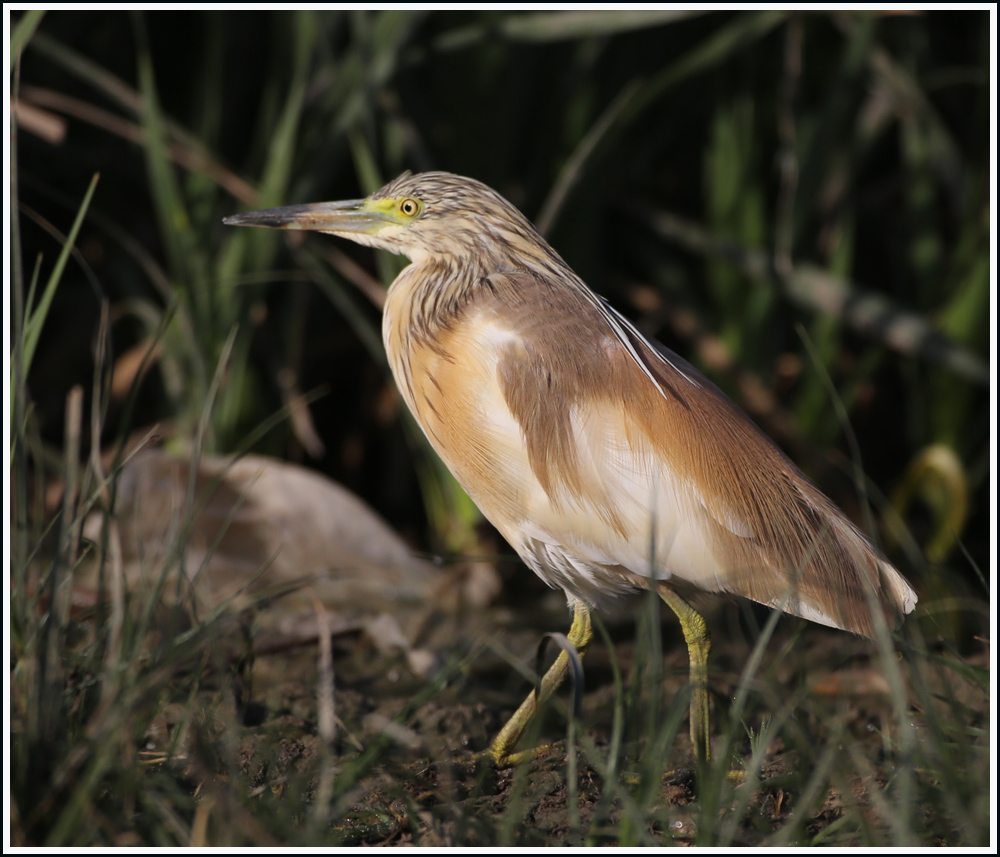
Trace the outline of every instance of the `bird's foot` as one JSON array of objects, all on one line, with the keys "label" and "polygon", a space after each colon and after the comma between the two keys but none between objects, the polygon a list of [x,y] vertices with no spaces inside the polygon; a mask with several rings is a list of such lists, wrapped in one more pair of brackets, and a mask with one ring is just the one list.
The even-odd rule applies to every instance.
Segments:
[{"label": "bird's foot", "polygon": [[510,746],[506,746],[495,740],[488,749],[476,755],[476,759],[487,760],[495,769],[505,769],[532,762],[537,759],[555,752],[565,753],[565,746],[560,744],[542,744],[532,748],[513,752]]}]

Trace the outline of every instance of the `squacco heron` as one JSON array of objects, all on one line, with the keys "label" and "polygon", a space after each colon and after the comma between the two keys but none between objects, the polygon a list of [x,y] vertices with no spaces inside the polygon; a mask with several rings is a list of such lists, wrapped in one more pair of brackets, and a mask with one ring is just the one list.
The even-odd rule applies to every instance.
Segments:
[{"label": "squacco heron", "polygon": [[[696,590],[739,595],[798,616],[869,637],[879,625],[895,627],[917,602],[915,591],[866,538],[732,402],[686,361],[648,338],[586,286],[517,209],[479,181],[443,172],[404,174],[364,200],[298,205],[227,217],[226,224],[320,231],[409,257],[411,261],[389,288],[383,319],[384,342],[398,389],[434,448],[476,504],[532,570],[551,587],[564,589],[573,614],[569,639],[582,656],[591,638],[590,610],[652,586],[677,615],[690,653],[690,734],[697,755],[709,757],[708,634],[704,620],[681,594]],[[568,657],[562,652],[541,682],[539,700],[531,693],[486,752],[499,766],[508,762],[527,723],[567,672]]]}]

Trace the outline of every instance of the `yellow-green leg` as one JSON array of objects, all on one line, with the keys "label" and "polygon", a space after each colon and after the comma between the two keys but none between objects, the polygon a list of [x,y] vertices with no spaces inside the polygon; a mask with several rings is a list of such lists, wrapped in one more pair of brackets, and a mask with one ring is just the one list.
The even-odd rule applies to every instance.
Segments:
[{"label": "yellow-green leg", "polygon": [[690,714],[690,728],[692,742],[697,756],[707,761],[710,757],[710,730],[708,684],[708,662],[711,645],[704,619],[690,604],[665,584],[661,583],[658,588],[659,594],[678,617],[688,647],[691,691]]},{"label": "yellow-green leg", "polygon": [[[568,671],[569,655],[561,650],[556,660],[540,681],[540,699],[533,690],[497,735],[486,754],[499,768],[519,762],[525,755],[511,753],[535,713],[552,695],[564,679]],[[580,657],[584,656],[593,635],[589,607],[578,601],[574,603],[574,615],[568,638]],[[533,755],[533,751],[528,751],[527,756]]]}]

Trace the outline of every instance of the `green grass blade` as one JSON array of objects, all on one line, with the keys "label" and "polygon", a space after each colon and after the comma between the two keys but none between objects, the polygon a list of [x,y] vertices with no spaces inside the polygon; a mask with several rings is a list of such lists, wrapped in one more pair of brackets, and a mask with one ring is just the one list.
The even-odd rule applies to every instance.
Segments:
[{"label": "green grass blade", "polygon": [[75,243],[80,228],[82,224],[99,180],[99,174],[94,174],[69,233],[35,309],[27,307],[24,332],[24,353],[23,373],[26,378],[44,323],[60,280]]},{"label": "green grass blade", "polygon": [[517,41],[546,43],[554,41],[611,36],[622,33],[648,29],[678,22],[704,13],[697,10],[659,9],[655,10],[601,11],[566,11],[509,15],[502,20],[499,29],[508,38]]},{"label": "green grass blade", "polygon": [[25,47],[30,41],[45,14],[45,10],[34,9],[26,11],[14,27],[11,33],[9,46],[10,50],[10,62],[9,67],[12,71],[18,58]]},{"label": "green grass blade", "polygon": [[535,221],[536,227],[542,235],[548,235],[557,219],[573,187],[580,179],[585,165],[599,145],[609,134],[631,100],[637,93],[640,87],[639,83],[633,80],[624,87],[583,137],[562,169],[539,214]]},{"label": "green grass blade", "polygon": [[194,322],[203,331],[211,331],[214,326],[214,310],[211,292],[205,287],[206,279],[202,273],[199,254],[192,233],[192,224],[169,151],[167,136],[167,121],[159,103],[152,59],[145,28],[145,20],[140,13],[134,13],[135,29],[138,45],[137,59],[139,87],[142,98],[140,109],[141,122],[146,135],[144,151],[150,188],[162,238],[170,260],[170,271],[175,282],[180,284],[192,310]]},{"label": "green grass blade", "polygon": [[665,68],[650,80],[626,112],[626,119],[631,120],[648,108],[668,89],[686,79],[718,65],[744,49],[752,42],[762,38],[786,20],[788,13],[780,10],[768,10],[745,16],[738,16],[730,23],[717,31],[679,59]]},{"label": "green grass blade", "polygon": [[465,49],[494,38],[498,30],[505,38],[516,42],[545,43],[587,38],[604,37],[676,23],[704,13],[696,10],[631,10],[627,11],[564,11],[545,13],[511,14],[504,17],[496,24],[474,24],[447,31],[434,40],[433,49],[440,51]]}]

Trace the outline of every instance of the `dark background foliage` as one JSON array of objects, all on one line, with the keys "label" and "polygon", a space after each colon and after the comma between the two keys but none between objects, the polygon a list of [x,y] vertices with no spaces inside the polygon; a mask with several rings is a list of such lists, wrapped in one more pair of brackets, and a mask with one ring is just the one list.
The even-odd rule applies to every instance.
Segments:
[{"label": "dark background foliage", "polygon": [[[696,364],[733,398],[857,521],[878,537],[929,604],[944,604],[924,632],[966,647],[981,629],[989,551],[991,294],[989,15],[986,11],[860,12],[513,12],[499,11],[87,12],[13,13],[11,94],[17,100],[12,285],[24,297],[39,265],[34,307],[94,174],[101,175],[69,261],[49,305],[24,390],[37,463],[63,448],[67,395],[75,385],[107,397],[99,438],[82,438],[109,449],[156,426],[163,445],[180,449],[201,434],[206,452],[251,449],[319,468],[365,498],[420,550],[462,553],[498,545],[407,422],[381,352],[378,302],[403,262],[332,238],[226,228],[221,218],[239,210],[363,196],[404,170],[443,169],[483,180],[520,207],[582,277],[643,329]],[[541,585],[510,566],[507,594]]]},{"label": "dark background foliage", "polygon": [[[940,12],[900,15],[800,13],[626,13],[605,15],[483,12],[284,13],[159,12],[137,15],[113,12],[56,12],[45,17],[19,68],[24,101],[46,103],[37,89],[92,108],[82,119],[65,109],[65,136],[53,144],[22,128],[17,146],[21,203],[39,217],[22,217],[23,259],[54,253],[55,244],[36,219],[64,228],[94,172],[102,177],[78,246],[90,271],[72,263],[55,299],[30,380],[44,438],[58,444],[66,391],[88,380],[100,300],[110,303],[115,356],[141,341],[149,330],[126,306],[138,300],[156,314],[176,299],[196,340],[195,373],[205,378],[233,324],[239,322],[240,389],[216,427],[216,446],[229,450],[282,402],[282,389],[323,390],[310,412],[328,452],[310,458],[287,423],[257,445],[272,453],[304,460],[343,481],[416,536],[421,526],[419,494],[395,420],[385,416],[391,381],[357,332],[377,333],[378,315],[334,270],[327,273],[351,314],[306,284],[279,240],[229,235],[220,218],[242,207],[357,197],[405,169],[442,169],[481,178],[537,220],[565,177],[561,206],[545,222],[549,240],[588,282],[669,346],[697,362],[793,452],[826,457],[831,444],[848,455],[841,421],[821,376],[828,371],[847,405],[865,469],[881,491],[891,494],[909,463],[933,442],[947,443],[966,471],[972,518],[963,535],[981,566],[985,557],[988,405],[984,375],[942,368],[959,347],[981,372],[988,342],[988,29],[982,12]],[[252,187],[272,176],[261,197],[237,201],[204,171],[174,168],[175,198],[165,200],[149,148],[119,134],[112,118],[150,137],[140,65],[147,63],[167,143],[205,156]],[[865,298],[881,299],[879,320],[861,332],[845,313],[826,315],[766,272],[753,277],[731,259],[753,252],[784,273],[811,265],[834,274]],[[195,383],[167,395],[155,371],[144,382],[133,423],[175,418],[182,433],[200,408]],[[904,349],[891,347],[911,317],[928,326]],[[667,215],[701,233],[683,240],[660,224]],[[768,403],[749,402],[738,373],[757,382]],[[363,248],[337,247],[371,271],[377,263]],[[164,274],[165,288],[157,288],[137,257],[141,253]],[[815,344],[822,367],[804,350],[798,323]],[[227,249],[236,241],[268,244],[260,253]],[[222,275],[232,277],[225,299],[212,300]],[[696,346],[718,344],[713,365]],[[823,462],[803,462],[823,482]],[[116,86],[137,96],[129,111]],[[225,253],[242,257],[221,269]]]}]

